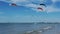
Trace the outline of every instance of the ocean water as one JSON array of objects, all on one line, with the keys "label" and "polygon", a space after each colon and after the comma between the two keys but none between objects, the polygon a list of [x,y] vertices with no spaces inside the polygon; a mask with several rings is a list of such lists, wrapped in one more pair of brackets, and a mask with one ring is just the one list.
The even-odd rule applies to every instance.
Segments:
[{"label": "ocean water", "polygon": [[48,26],[52,26],[52,29],[42,32],[41,34],[59,34],[60,30],[60,24],[58,23],[59,24],[55,23],[57,24],[48,23],[44,24],[46,23],[40,23],[36,24],[32,23],[0,23],[0,34],[25,34],[25,32],[35,30],[39,30],[44,28]]}]

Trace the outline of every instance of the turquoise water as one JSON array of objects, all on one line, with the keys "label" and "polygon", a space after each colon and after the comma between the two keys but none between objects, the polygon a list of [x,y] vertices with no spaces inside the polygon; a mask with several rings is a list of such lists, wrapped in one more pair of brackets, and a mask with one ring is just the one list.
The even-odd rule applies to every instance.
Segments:
[{"label": "turquoise water", "polygon": [[60,24],[59,23],[57,24],[50,24],[46,23],[48,24],[42,23],[38,24],[30,23],[0,23],[0,34],[23,34],[27,31],[38,30],[39,30],[48,26],[52,26],[53,28],[51,30],[47,30],[47,31],[40,33],[43,34],[56,34],[60,32]]}]

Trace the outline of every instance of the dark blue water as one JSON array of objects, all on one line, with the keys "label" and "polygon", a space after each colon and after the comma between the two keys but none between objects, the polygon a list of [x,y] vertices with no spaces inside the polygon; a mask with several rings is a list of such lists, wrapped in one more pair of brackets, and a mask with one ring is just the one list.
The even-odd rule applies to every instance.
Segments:
[{"label": "dark blue water", "polygon": [[38,30],[39,30],[47,26],[53,26],[53,29],[49,31],[44,32],[43,34],[44,34],[47,33],[45,34],[49,33],[54,34],[58,32],[60,32],[60,24],[42,24],[44,23],[40,24],[28,23],[0,23],[0,34],[23,34],[27,31]]}]

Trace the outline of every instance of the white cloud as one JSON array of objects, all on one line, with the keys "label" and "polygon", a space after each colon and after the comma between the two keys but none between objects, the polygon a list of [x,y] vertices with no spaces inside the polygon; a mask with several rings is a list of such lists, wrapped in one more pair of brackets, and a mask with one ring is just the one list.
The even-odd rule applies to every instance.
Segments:
[{"label": "white cloud", "polygon": [[60,1],[60,0],[52,0],[53,4],[54,3],[58,1]]},{"label": "white cloud", "polygon": [[36,8],[41,7],[44,9],[43,12],[46,11],[47,13],[50,12],[59,12],[60,10],[59,8],[55,8],[53,3],[52,5],[46,7],[34,4],[30,3],[32,4],[27,4],[23,6],[28,7],[35,11],[40,12],[42,12],[42,10],[39,10]]},{"label": "white cloud", "polygon": [[[47,0],[34,0],[36,1],[32,0],[10,0],[7,2],[15,3],[20,6],[24,6],[32,9],[32,10],[36,10],[34,11],[40,12],[41,10],[36,9],[39,7],[41,7],[45,10],[43,11],[50,12],[55,12],[60,11],[60,9],[56,8],[54,8],[54,2],[52,5],[45,7],[35,4],[32,3],[33,1],[36,2],[34,1],[39,2],[37,1],[42,2],[40,1],[45,2]],[[60,1],[60,0],[52,0],[52,2]],[[4,0],[2,1],[6,1],[8,0]],[[0,0],[1,1],[3,0]]]},{"label": "white cloud", "polygon": [[31,1],[25,0],[10,0],[13,2],[11,3],[16,3],[20,4],[24,3],[24,4],[29,2]]},{"label": "white cloud", "polygon": [[56,2],[58,0],[52,0],[52,2]]},{"label": "white cloud", "polygon": [[28,7],[35,8],[39,7],[39,5],[33,4],[28,4],[24,6]]},{"label": "white cloud", "polygon": [[60,9],[59,8],[55,8],[54,5],[50,5],[52,6],[48,6],[46,9],[47,12],[60,12]]}]

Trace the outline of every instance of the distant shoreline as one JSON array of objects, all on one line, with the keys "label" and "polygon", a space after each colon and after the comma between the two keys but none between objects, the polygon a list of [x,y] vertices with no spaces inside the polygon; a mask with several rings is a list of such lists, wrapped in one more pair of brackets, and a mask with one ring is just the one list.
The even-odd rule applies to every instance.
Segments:
[{"label": "distant shoreline", "polygon": [[8,23],[6,24],[10,23],[14,23],[17,24],[15,23],[27,24],[35,24],[33,23],[40,24],[60,24],[60,22],[0,22],[1,23]]}]

